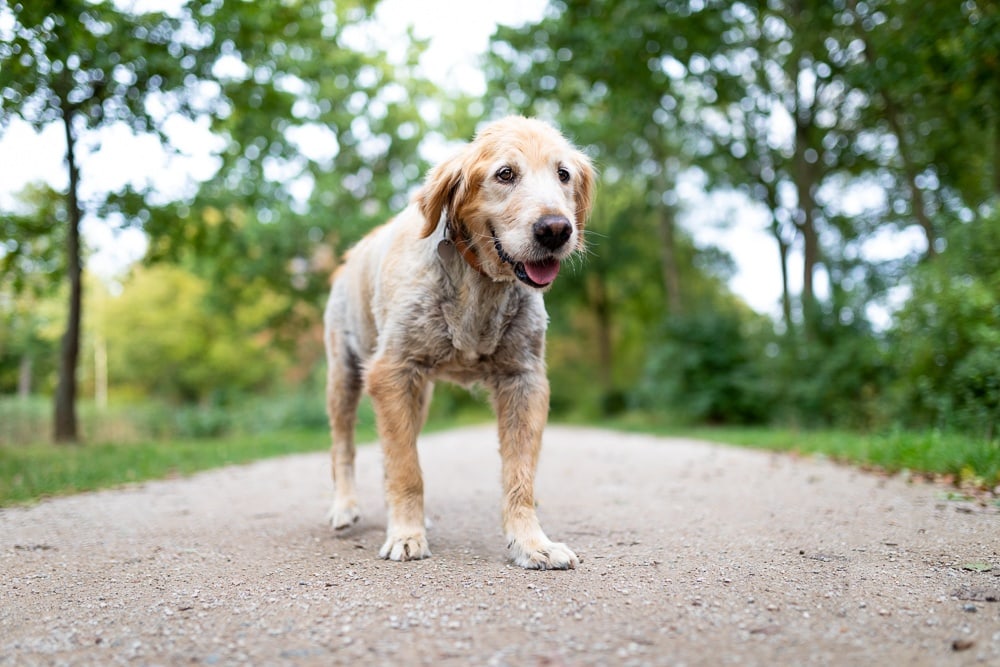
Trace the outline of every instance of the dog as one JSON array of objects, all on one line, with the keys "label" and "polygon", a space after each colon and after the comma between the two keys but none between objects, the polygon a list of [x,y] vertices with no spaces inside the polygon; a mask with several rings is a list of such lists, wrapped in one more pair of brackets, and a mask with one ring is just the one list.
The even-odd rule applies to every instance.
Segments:
[{"label": "dog", "polygon": [[489,124],[458,152],[431,170],[407,207],[393,219],[370,232],[350,250],[336,271],[324,315],[325,343],[328,366],[327,389],[334,499],[328,518],[334,530],[346,528],[359,519],[354,472],[356,410],[363,391],[371,397],[384,458],[387,536],[378,556],[397,562],[431,557],[425,529],[422,476],[415,442],[427,416],[434,380],[452,381],[467,387],[476,383],[488,389],[498,422],[503,486],[502,526],[512,561],[528,569],[572,569],[580,560],[567,545],[551,541],[542,530],[535,512],[534,478],[549,407],[549,389],[545,361],[545,334],[548,320],[542,299],[565,261],[584,248],[583,228],[590,212],[595,176],[590,160],[553,127],[537,119],[510,117]]}]

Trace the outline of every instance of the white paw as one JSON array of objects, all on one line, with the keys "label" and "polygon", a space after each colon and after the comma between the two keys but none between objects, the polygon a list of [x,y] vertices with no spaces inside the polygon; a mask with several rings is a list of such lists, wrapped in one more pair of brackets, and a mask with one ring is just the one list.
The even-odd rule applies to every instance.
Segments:
[{"label": "white paw", "polygon": [[360,515],[357,503],[352,501],[347,503],[335,502],[327,514],[327,519],[332,527],[336,530],[341,530],[350,526],[359,520]]},{"label": "white paw", "polygon": [[528,569],[561,569],[559,570],[574,569],[579,565],[579,560],[575,553],[565,544],[552,542],[547,539],[536,539],[527,541],[527,543],[512,539],[509,547],[512,559],[518,566]]},{"label": "white paw", "polygon": [[379,556],[384,559],[399,561],[420,560],[431,556],[425,532],[421,531],[391,531],[379,552]]}]

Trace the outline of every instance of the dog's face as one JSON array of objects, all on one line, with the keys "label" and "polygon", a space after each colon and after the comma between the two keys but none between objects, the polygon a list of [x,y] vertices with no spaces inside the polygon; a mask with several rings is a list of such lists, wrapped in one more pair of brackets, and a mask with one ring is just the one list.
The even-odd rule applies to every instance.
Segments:
[{"label": "dog's face", "polygon": [[594,177],[593,169],[587,157],[577,150],[556,130],[543,122],[519,117],[510,117],[488,125],[459,153],[432,170],[417,199],[425,220],[424,237],[430,236],[438,226],[443,211],[448,217],[454,234],[463,236],[478,257],[481,270],[495,280],[517,280],[535,289],[546,288],[556,279],[562,261],[583,247],[583,230],[591,205]]}]

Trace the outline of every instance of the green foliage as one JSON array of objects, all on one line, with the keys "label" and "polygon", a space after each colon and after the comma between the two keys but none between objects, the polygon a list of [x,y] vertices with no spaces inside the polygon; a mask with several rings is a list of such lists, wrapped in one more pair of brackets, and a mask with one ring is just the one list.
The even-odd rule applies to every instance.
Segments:
[{"label": "green foliage", "polygon": [[772,388],[765,385],[764,348],[760,332],[748,332],[746,318],[733,311],[704,310],[689,315],[667,319],[658,340],[650,355],[642,399],[643,408],[655,411],[667,407],[696,422],[721,423],[762,423],[774,415]]},{"label": "green foliage", "polygon": [[50,388],[49,383],[38,383],[37,378],[48,378],[55,369],[57,342],[66,315],[59,313],[58,300],[65,301],[66,291],[60,290],[61,278],[66,274],[66,260],[63,249],[66,239],[66,206],[60,195],[47,186],[32,185],[16,195],[16,210],[0,217],[0,393],[11,392],[27,393]]},{"label": "green foliage", "polygon": [[178,267],[164,265],[136,268],[118,296],[106,296],[94,304],[94,332],[106,343],[111,382],[117,391],[137,396],[150,395],[182,402],[204,402],[220,395],[236,395],[266,388],[291,364],[286,354],[273,345],[267,325],[272,314],[283,306],[285,297],[261,291],[254,300],[240,304],[226,314],[212,307],[208,300],[210,289],[206,281]]},{"label": "green foliage", "polygon": [[883,427],[888,423],[889,413],[883,398],[888,371],[878,341],[867,333],[850,326],[837,324],[823,331],[825,338],[810,345],[798,346],[786,340],[777,342],[779,352],[769,367],[770,377],[781,386],[777,387],[778,407],[774,415],[779,422],[797,424],[808,427],[846,427],[866,430]]},{"label": "green foliage", "polygon": [[54,368],[56,342],[65,316],[59,312],[58,301],[66,297],[59,289],[59,277],[65,273],[65,259],[61,252],[64,236],[65,208],[58,194],[46,187],[33,187],[19,194],[19,200],[25,210],[0,216],[0,393],[33,390],[35,378],[48,376]]},{"label": "green foliage", "polygon": [[[374,3],[367,2],[273,3],[211,3],[196,20],[212,27],[209,57],[199,59],[196,74],[211,85],[217,101],[201,113],[208,116],[210,130],[223,140],[217,172],[190,197],[152,212],[144,227],[151,238],[149,261],[183,262],[210,282],[216,302],[224,308],[249,299],[262,287],[294,296],[272,321],[297,324],[299,330],[316,319],[336,256],[368,230],[405,206],[407,189],[420,179],[425,169],[416,149],[429,128],[418,111],[435,90],[414,74],[420,44],[409,44],[402,64],[389,63],[383,53],[345,48],[350,31],[363,29]],[[112,201],[123,210],[136,207],[135,196],[127,192]]]},{"label": "green foliage", "polygon": [[956,223],[952,226],[949,247],[933,262],[923,266],[915,273],[911,298],[897,315],[891,339],[893,364],[900,372],[895,388],[899,402],[898,410],[904,421],[910,424],[940,426],[954,424],[989,438],[996,436],[1000,415],[1000,267],[996,260],[1000,253],[1000,213],[995,212],[990,216],[972,223]]},{"label": "green foliage", "polygon": [[136,13],[121,10],[111,2],[52,2],[40,0],[5,6],[3,12],[11,27],[0,49],[0,93],[5,109],[4,120],[17,116],[39,129],[52,122],[79,120],[85,127],[92,128],[115,122],[125,122],[137,131],[153,131],[156,125],[147,108],[148,97],[159,93],[175,95],[185,109],[195,104],[196,90],[185,90],[185,77],[191,70],[204,35],[199,31],[183,32],[182,28],[190,27],[190,8],[185,7],[178,18],[161,12]]},{"label": "green foliage", "polygon": [[[554,4],[540,24],[497,30],[486,62],[498,112],[525,110],[554,118],[591,151],[604,172],[603,199],[593,218],[595,256],[552,297],[553,410],[559,413],[583,396],[593,403],[610,396],[687,420],[769,421],[817,426],[884,427],[895,423],[961,429],[989,440],[996,435],[996,307],[1000,286],[975,266],[996,266],[997,249],[987,241],[963,242],[967,228],[997,227],[994,195],[1000,192],[1000,114],[996,105],[998,11],[985,3],[925,6],[899,0],[864,3],[713,3],[568,0]],[[786,290],[779,333],[729,303],[714,278],[725,275],[725,266],[711,263],[711,249],[692,248],[682,234],[666,238],[680,201],[674,189],[679,174],[699,170],[714,190],[736,189],[764,206],[786,275],[790,253],[804,258],[799,299]],[[887,230],[915,226],[926,235],[929,258],[947,244],[942,260],[917,265],[917,253],[888,262],[868,258],[868,241]],[[871,307],[890,303],[912,283],[912,296],[889,331],[875,330],[868,319]],[[856,206],[851,193],[875,189],[886,195],[884,203]],[[558,379],[567,380],[572,393],[561,397]],[[825,296],[814,287],[821,277],[829,287]],[[953,213],[969,224],[945,225]],[[681,298],[671,298],[671,271]]]},{"label": "green foliage", "polygon": [[[879,128],[897,123],[895,130],[903,144],[896,159],[909,160],[914,174],[922,172],[928,177],[923,188],[927,196],[937,201],[957,194],[965,205],[974,209],[1000,194],[1000,79],[1000,8],[992,2],[942,3],[927,4],[903,0],[883,0],[879,2],[857,3],[856,33],[863,27],[867,50],[876,66],[856,69],[850,74],[872,98],[865,122]],[[897,196],[906,197],[910,194],[901,187]],[[910,206],[900,206],[900,210],[912,215]]]},{"label": "green foliage", "polygon": [[[325,422],[320,402],[247,399],[303,383],[319,397],[313,369],[321,364],[320,312],[335,258],[364,232],[400,209],[425,170],[418,150],[427,136],[468,137],[480,116],[522,112],[552,118],[592,156],[602,173],[584,261],[567,268],[546,300],[552,320],[548,348],[554,416],[609,416],[635,406],[685,422],[770,423],[867,429],[927,428],[968,433],[972,443],[995,442],[1000,414],[1000,217],[996,211],[1000,188],[1000,10],[986,2],[921,4],[902,0],[743,3],[619,0],[554,2],[540,24],[498,29],[485,62],[490,87],[485,101],[440,96],[416,71],[422,44],[412,39],[399,64],[374,51],[348,48],[371,19],[374,2],[190,1],[169,12],[139,12],[118,3],[22,2],[0,7],[0,132],[14,116],[39,127],[66,120],[71,139],[117,123],[156,136],[166,151],[182,155],[169,126],[181,118],[210,132],[215,171],[169,201],[148,182],[81,202],[84,212],[109,224],[144,228],[151,243],[147,265],[126,278],[114,298],[89,287],[81,381],[95,387],[91,350],[107,347],[112,408],[84,411],[84,431],[101,441],[101,423],[116,426],[109,439],[209,435]],[[49,190],[26,191],[23,206],[0,220],[0,391],[46,391],[52,382],[66,260],[60,254],[73,205]],[[783,267],[802,256],[801,295],[787,290],[778,330],[734,299],[725,286],[733,261],[718,249],[698,247],[678,222],[686,212],[680,184],[694,180],[717,192],[737,191],[762,206]],[[920,463],[920,448],[943,452],[935,443],[904,435],[873,440],[862,460],[910,461],[948,471],[984,453],[974,468],[990,479],[992,450],[975,445],[955,457]],[[922,230],[929,250],[886,262],[871,258],[869,240],[906,227]],[[458,420],[478,412],[479,397],[441,387],[433,415]],[[910,293],[884,330],[869,323],[872,306],[896,305],[904,292]],[[419,113],[434,103],[442,110],[440,123]],[[48,430],[34,422],[14,440]]]},{"label": "green foliage", "polygon": [[827,317],[812,344],[802,345],[789,336],[775,334],[767,319],[730,307],[717,306],[684,316],[665,319],[650,348],[643,381],[635,395],[636,405],[649,412],[664,411],[687,423],[744,424],[777,423],[814,428],[847,427],[869,430],[891,423],[891,413],[884,396],[890,372],[880,343],[862,321],[846,324]]},{"label": "green foliage", "polygon": [[[371,18],[374,1],[225,3],[218,0],[191,0],[167,11],[147,11],[111,2],[26,2],[0,6],[0,52],[0,132],[17,116],[38,129],[59,121],[64,126],[72,168],[90,132],[122,124],[135,134],[152,134],[170,157],[184,157],[186,146],[178,125],[207,129],[217,169],[206,184],[191,180],[177,202],[152,183],[131,182],[124,190],[80,200],[73,168],[65,207],[50,196],[32,197],[25,214],[2,218],[0,317],[10,322],[18,312],[6,300],[21,301],[28,285],[42,285],[50,292],[65,278],[66,261],[55,252],[81,215],[98,217],[108,225],[142,227],[151,241],[148,260],[183,265],[161,285],[151,279],[130,288],[124,306],[110,306],[114,320],[98,332],[111,340],[112,383],[122,381],[132,392],[152,392],[169,399],[220,400],[216,393],[274,388],[289,351],[314,334],[335,254],[406,202],[406,191],[425,171],[416,148],[428,130],[419,110],[434,90],[413,74],[421,44],[412,41],[401,64],[391,63],[382,52],[348,48]],[[19,318],[16,336],[0,336],[0,387],[9,387],[27,360],[52,354],[32,338],[32,325]],[[170,289],[183,297],[174,304]],[[307,343],[307,361],[315,348]]]},{"label": "green foliage", "polygon": [[60,195],[47,186],[35,185],[18,194],[19,205],[26,210],[0,216],[0,292],[11,297],[15,295],[29,295],[37,297],[51,293],[60,276],[65,272],[65,258],[62,251],[65,241],[65,229],[66,215],[65,206]]}]

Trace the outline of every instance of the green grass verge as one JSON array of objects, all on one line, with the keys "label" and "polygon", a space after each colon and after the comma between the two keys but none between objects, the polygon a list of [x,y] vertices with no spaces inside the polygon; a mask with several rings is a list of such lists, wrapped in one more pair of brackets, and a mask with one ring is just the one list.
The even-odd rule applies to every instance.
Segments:
[{"label": "green grass verge", "polygon": [[[223,438],[159,441],[141,443],[69,445],[38,444],[0,447],[0,506],[29,502],[42,497],[92,490],[176,475],[185,475],[212,468],[294,453],[323,450],[328,446],[328,434],[318,431],[285,431],[249,436],[231,436]],[[373,434],[369,433],[362,441],[373,440]]]},{"label": "green grass verge", "polygon": [[[92,444],[73,446],[42,444],[0,446],[0,506],[30,502],[45,497],[91,490],[177,475],[185,475],[211,468],[296,453],[326,450],[328,443],[327,432],[313,429],[265,432],[254,435],[234,435],[217,438],[181,439],[124,444]],[[939,432],[894,432],[867,435],[840,431],[801,431],[789,429],[667,426],[637,414],[618,419],[601,421],[599,426],[623,430],[693,438],[762,449],[824,455],[837,460],[882,468],[891,472],[906,470],[922,473],[953,475],[955,481],[991,488],[1000,482],[1000,444]],[[426,430],[431,431],[482,422],[489,416],[484,412],[471,412],[462,416],[432,419]],[[358,442],[372,442],[376,437],[371,420],[362,420],[357,437]],[[597,425],[589,419],[581,425]]]},{"label": "green grass verge", "polygon": [[[291,454],[327,450],[330,436],[326,430],[301,429],[264,432],[252,435],[242,434],[211,438],[156,440],[134,443],[63,445],[41,443],[0,446],[0,507],[31,502],[41,498],[111,487],[118,485],[193,473],[223,466]],[[470,411],[456,416],[431,418],[425,430],[430,432],[483,422],[489,417],[484,411]],[[357,443],[370,443],[377,439],[373,420],[362,414],[357,427],[356,438]]]},{"label": "green grass verge", "polygon": [[603,424],[612,428],[631,431],[692,438],[761,449],[823,455],[833,459],[859,465],[876,467],[893,473],[905,470],[918,473],[953,476],[957,483],[971,483],[988,489],[1000,483],[1000,442],[977,439],[960,434],[935,431],[914,432],[904,431],[864,434],[833,430],[803,430],[757,427],[686,427],[658,424],[640,416],[633,415]]}]

